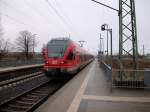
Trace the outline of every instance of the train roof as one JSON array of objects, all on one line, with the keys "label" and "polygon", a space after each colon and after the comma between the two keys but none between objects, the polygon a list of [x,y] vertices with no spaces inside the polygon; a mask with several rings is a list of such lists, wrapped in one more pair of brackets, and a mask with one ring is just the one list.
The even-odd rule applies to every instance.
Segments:
[{"label": "train roof", "polygon": [[[67,38],[67,37],[60,37],[59,38],[57,37],[57,38],[52,38],[47,44],[55,44],[55,42],[58,42],[60,41],[63,42],[64,41],[66,43],[72,42],[72,40],[70,38]],[[54,43],[53,43],[54,42]]]},{"label": "train roof", "polygon": [[56,37],[58,38],[53,38],[50,40],[66,40],[71,41],[71,39],[67,37]]},{"label": "train roof", "polygon": [[[49,45],[60,45],[58,44],[63,45],[61,44],[65,45],[69,45],[70,42],[74,44],[75,47],[76,45],[76,50],[81,53],[84,54],[92,54],[88,52],[90,51],[84,49],[83,47],[79,47],[81,46],[77,43],[73,41],[69,38],[65,37],[56,37],[58,38],[53,38],[46,44]],[[60,42],[59,43],[59,41],[60,41]]]}]

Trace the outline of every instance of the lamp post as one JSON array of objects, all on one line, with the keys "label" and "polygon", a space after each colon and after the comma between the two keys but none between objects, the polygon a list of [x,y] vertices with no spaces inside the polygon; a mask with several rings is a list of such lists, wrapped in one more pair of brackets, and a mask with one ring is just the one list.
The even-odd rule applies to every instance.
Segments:
[{"label": "lamp post", "polygon": [[[110,39],[111,39],[110,41],[111,41],[110,45],[111,44],[110,47],[111,48],[111,57],[112,57],[112,29],[109,29],[107,24],[104,24],[101,26],[101,29],[102,31],[106,31],[110,33]],[[108,35],[107,35],[107,41],[108,41]],[[108,52],[108,49],[107,49],[107,52]],[[107,26],[107,28],[105,26]],[[109,46],[107,45],[107,46]],[[108,44],[108,43],[107,43]]]},{"label": "lamp post", "polygon": [[112,51],[112,29],[108,29],[109,33],[110,32],[111,41],[110,45],[111,43],[111,57],[112,59],[112,54],[113,56]]},{"label": "lamp post", "polygon": [[104,42],[102,37],[101,36],[101,32],[100,35],[100,50],[98,56],[99,54],[99,59],[98,59],[100,63],[102,62],[104,51],[104,43],[103,45]]},{"label": "lamp post", "polygon": [[101,32],[100,35],[100,51],[103,55],[104,51],[104,43],[102,42],[105,42],[101,40],[105,39],[101,37]]},{"label": "lamp post", "polygon": [[[112,49],[112,29],[109,29],[107,24],[103,24],[101,27],[102,32],[103,31],[106,31],[110,33],[110,42],[111,40],[110,44],[111,54],[111,61],[112,59],[112,54],[113,56]],[[106,27],[107,25],[107,29]],[[107,37],[108,37],[108,36],[107,35]],[[108,39],[107,38],[107,40],[108,40]],[[111,63],[111,65],[112,65],[112,64]]]},{"label": "lamp post", "polygon": [[[125,75],[123,74],[127,74],[124,71],[125,67],[124,66],[124,57],[125,59],[124,55],[129,54],[132,60],[131,62],[133,63],[132,65],[133,69],[137,70],[139,69],[138,60],[138,53],[137,32],[136,17],[135,4],[135,0],[119,0],[119,10],[110,6],[95,0],[90,0],[96,3],[106,7],[112,10],[113,10],[118,13],[119,19],[119,54],[118,58],[119,64],[119,69],[122,71],[119,74],[119,79],[122,80],[124,79],[121,77]],[[128,47],[125,46],[128,44]],[[130,18],[132,19],[127,19]]]},{"label": "lamp post", "polygon": [[[106,51],[107,52],[107,56],[108,56],[108,30],[106,30],[107,31],[107,50]],[[107,27],[107,29],[108,29],[108,24],[103,24],[101,27],[103,26],[104,28]],[[101,29],[103,29],[101,28]],[[102,31],[104,31],[102,30]]]}]

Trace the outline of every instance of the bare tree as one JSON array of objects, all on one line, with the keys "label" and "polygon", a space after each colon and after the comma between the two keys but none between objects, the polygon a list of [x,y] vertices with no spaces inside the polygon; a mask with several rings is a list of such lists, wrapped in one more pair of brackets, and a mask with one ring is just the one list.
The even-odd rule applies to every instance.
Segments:
[{"label": "bare tree", "polygon": [[10,44],[9,40],[4,40],[3,35],[3,29],[1,23],[1,17],[0,20],[0,60],[3,56],[4,58],[4,55],[8,53],[9,48],[9,44]]},{"label": "bare tree", "polygon": [[0,19],[0,51],[1,53],[2,49],[4,39],[2,38],[3,34],[3,31],[1,23],[1,17]]},{"label": "bare tree", "polygon": [[16,40],[16,44],[17,48],[18,51],[24,53],[27,59],[29,58],[29,55],[30,57],[33,52],[34,54],[34,49],[37,44],[35,37],[35,34],[33,34],[30,32],[26,30],[23,31],[22,30],[19,34],[19,36]]}]

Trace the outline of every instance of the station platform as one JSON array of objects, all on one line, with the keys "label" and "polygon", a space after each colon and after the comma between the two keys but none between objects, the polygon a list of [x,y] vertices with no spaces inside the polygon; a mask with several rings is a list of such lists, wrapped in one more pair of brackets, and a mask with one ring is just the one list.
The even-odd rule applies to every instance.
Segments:
[{"label": "station platform", "polygon": [[26,65],[13,67],[1,68],[0,69],[0,73],[2,73],[12,71],[16,71],[17,70],[30,68],[39,67],[43,66],[43,64],[35,64],[31,65]]},{"label": "station platform", "polygon": [[36,108],[35,112],[150,112],[150,90],[148,89],[127,89],[111,88],[111,84],[107,77],[99,66],[98,62],[96,59],[84,69],[78,73],[78,74],[59,90],[45,102],[37,109]]}]

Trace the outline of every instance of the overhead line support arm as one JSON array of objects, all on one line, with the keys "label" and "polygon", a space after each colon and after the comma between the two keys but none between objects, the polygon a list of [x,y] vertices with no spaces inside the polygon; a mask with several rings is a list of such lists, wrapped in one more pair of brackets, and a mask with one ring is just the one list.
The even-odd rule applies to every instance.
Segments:
[{"label": "overhead line support arm", "polygon": [[118,12],[119,14],[119,10],[116,9],[112,7],[102,3],[95,0],[90,0],[92,1],[99,4],[104,6],[108,8]]}]

